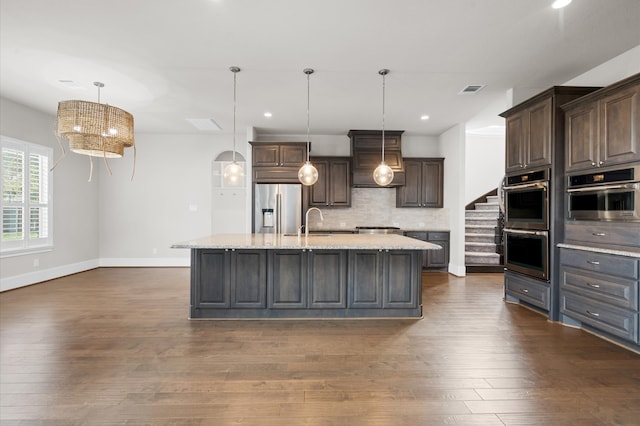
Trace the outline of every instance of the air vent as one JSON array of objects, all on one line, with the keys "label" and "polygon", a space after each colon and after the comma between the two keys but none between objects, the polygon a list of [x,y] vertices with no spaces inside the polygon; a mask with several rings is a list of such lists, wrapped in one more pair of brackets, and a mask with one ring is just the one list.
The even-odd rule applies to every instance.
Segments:
[{"label": "air vent", "polygon": [[460,94],[471,94],[475,93],[479,91],[484,87],[486,87],[483,85],[468,85],[462,89],[459,93]]}]

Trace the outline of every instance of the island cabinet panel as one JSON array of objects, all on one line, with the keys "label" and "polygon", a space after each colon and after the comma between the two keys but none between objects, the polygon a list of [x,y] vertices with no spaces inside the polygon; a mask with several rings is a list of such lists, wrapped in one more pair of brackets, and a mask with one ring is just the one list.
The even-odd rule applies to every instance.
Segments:
[{"label": "island cabinet panel", "polygon": [[382,308],[382,276],[380,252],[372,250],[365,250],[363,251],[353,250],[350,252],[349,289],[348,302],[350,308]]},{"label": "island cabinet panel", "polygon": [[407,286],[406,283],[410,282],[414,283],[421,278],[421,269],[414,266],[420,263],[421,253],[417,252],[395,251],[389,251],[384,253],[383,262],[383,307],[404,308],[413,308],[417,306],[418,294],[418,286]]},{"label": "island cabinet panel", "polygon": [[306,258],[307,252],[299,250],[270,250],[268,256],[268,276],[267,285],[269,296],[269,307],[281,309],[302,308],[307,307],[307,277]]},{"label": "island cabinet panel", "polygon": [[231,253],[231,308],[266,308],[266,284],[267,280],[266,273],[266,252],[263,250],[247,250],[237,251],[233,250]]},{"label": "island cabinet panel", "polygon": [[309,304],[309,308],[346,308],[347,266],[347,252],[343,250],[339,251],[330,251],[315,250],[307,252],[308,262]]},{"label": "island cabinet panel", "polygon": [[211,249],[213,250],[193,250],[192,253],[192,270],[192,290],[192,307],[198,309],[225,308],[229,308],[230,304],[230,259],[229,252],[221,249],[219,250]]}]

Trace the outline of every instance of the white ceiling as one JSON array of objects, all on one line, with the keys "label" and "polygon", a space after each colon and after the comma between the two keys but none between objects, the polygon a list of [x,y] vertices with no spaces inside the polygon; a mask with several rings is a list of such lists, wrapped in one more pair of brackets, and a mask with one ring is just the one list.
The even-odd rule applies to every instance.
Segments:
[{"label": "white ceiling", "polygon": [[[343,135],[350,129],[379,129],[381,125],[382,81],[377,70],[387,67],[385,128],[420,135],[438,135],[455,124],[468,121],[487,106],[503,100],[507,89],[543,89],[562,83],[640,44],[640,0],[576,0],[563,10],[551,9],[549,0],[113,0],[0,0],[0,95],[54,116],[58,101],[70,99],[98,100],[94,80],[105,83],[100,100],[133,113],[138,133],[198,133],[186,118],[213,118],[227,134],[233,129],[233,76],[228,67],[239,66],[237,93],[237,129],[253,125],[260,134],[306,134],[306,67],[317,70],[311,77],[311,134]],[[486,85],[475,95],[458,95],[467,84]],[[58,80],[72,80],[79,88],[64,87]],[[274,116],[268,120],[262,114],[269,110]],[[419,119],[424,113],[431,117],[427,122]]]}]

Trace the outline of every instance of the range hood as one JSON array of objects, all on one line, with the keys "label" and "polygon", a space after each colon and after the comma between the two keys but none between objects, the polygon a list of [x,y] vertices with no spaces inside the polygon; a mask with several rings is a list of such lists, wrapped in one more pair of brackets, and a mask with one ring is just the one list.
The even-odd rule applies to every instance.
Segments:
[{"label": "range hood", "polygon": [[[382,158],[382,131],[378,130],[350,130],[348,134],[351,142],[352,174],[352,187],[371,187],[380,188],[373,179],[373,171],[379,165]],[[401,136],[404,131],[385,131],[385,163],[390,166],[394,172],[394,178],[390,185],[385,187],[395,187],[405,185],[405,171],[401,149]]]}]

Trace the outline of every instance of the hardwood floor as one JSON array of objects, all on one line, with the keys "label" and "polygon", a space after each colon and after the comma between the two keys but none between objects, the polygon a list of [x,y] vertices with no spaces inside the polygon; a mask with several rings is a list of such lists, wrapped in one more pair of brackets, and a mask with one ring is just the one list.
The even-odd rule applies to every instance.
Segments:
[{"label": "hardwood floor", "polygon": [[103,268],[0,294],[0,425],[146,424],[151,425],[430,425],[449,424],[482,425],[640,425],[640,356],[582,331],[549,322],[530,310],[502,302],[502,274],[480,274],[459,278],[440,272],[423,274],[424,320],[378,320],[188,321],[188,268]]}]

